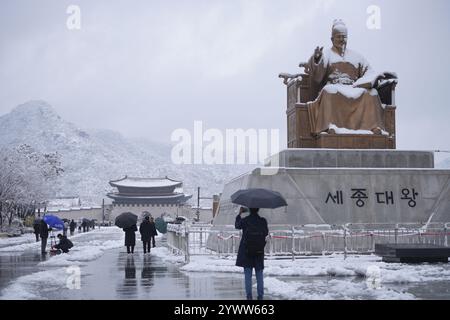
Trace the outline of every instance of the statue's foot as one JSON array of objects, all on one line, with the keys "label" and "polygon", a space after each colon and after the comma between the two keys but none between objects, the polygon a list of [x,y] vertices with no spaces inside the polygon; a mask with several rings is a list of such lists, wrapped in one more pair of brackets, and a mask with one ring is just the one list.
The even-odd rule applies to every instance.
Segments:
[{"label": "statue's foot", "polygon": [[382,132],[381,128],[377,127],[371,130],[375,135],[381,135],[382,133]]}]

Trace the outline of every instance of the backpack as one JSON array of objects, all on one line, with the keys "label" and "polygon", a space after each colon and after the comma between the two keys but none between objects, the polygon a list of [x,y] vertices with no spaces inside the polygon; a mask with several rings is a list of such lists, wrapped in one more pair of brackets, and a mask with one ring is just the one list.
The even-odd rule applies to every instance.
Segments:
[{"label": "backpack", "polygon": [[67,244],[69,249],[73,247],[73,243],[68,239],[67,240]]},{"label": "backpack", "polygon": [[258,226],[252,225],[249,224],[249,226],[246,232],[247,234],[246,248],[246,252],[248,256],[254,256],[263,255],[264,253],[264,248],[266,243],[265,238],[265,236],[262,230]]}]

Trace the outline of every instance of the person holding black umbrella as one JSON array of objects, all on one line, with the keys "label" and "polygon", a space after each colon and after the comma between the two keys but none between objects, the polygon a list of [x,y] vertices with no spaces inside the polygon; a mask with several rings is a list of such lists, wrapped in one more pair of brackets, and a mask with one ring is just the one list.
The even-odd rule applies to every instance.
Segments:
[{"label": "person holding black umbrella", "polygon": [[247,209],[241,208],[239,213],[236,217],[235,224],[235,229],[243,229],[242,238],[239,247],[236,261],[236,265],[244,268],[246,296],[248,300],[252,300],[252,272],[254,268],[257,282],[257,299],[262,301],[264,293],[263,277],[264,261],[264,247],[266,243],[265,239],[268,234],[268,229],[267,220],[258,215],[259,208],[250,208],[250,215],[244,218],[240,217]]},{"label": "person holding black umbrella", "polygon": [[[235,228],[243,230],[236,261],[236,265],[244,268],[246,296],[248,300],[252,300],[252,272],[254,268],[257,282],[257,296],[258,300],[262,300],[264,295],[263,273],[264,265],[264,249],[268,232],[268,227],[267,220],[258,214],[259,208],[268,208],[273,209],[287,205],[286,201],[278,192],[266,189],[258,188],[247,189],[239,190],[231,195],[231,199],[233,203],[242,205],[238,214],[235,221]],[[250,215],[244,218],[240,215],[246,211],[250,211]]]},{"label": "person holding black umbrella", "polygon": [[130,212],[124,212],[115,218],[115,225],[123,229],[125,233],[125,245],[127,248],[127,253],[134,253],[134,250],[136,238],[135,233],[138,229],[137,228],[137,215]]},{"label": "person holding black umbrella", "polygon": [[126,228],[122,228],[125,233],[125,245],[127,248],[127,253],[134,253],[135,242],[136,240],[135,232],[138,231],[136,224]]}]

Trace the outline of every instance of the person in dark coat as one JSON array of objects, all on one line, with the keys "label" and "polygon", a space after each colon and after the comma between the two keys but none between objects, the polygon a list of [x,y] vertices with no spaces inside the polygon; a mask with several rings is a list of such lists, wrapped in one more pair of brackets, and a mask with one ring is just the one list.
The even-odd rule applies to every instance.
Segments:
[{"label": "person in dark coat", "polygon": [[34,233],[36,237],[36,242],[39,242],[40,226],[41,222],[39,221],[40,222],[35,222],[33,225]]},{"label": "person in dark coat", "polygon": [[250,208],[250,215],[244,218],[241,217],[241,214],[246,211],[246,208],[241,207],[239,214],[236,217],[235,224],[235,228],[243,230],[237,256],[236,265],[244,268],[246,296],[248,300],[252,300],[252,271],[254,267],[257,283],[257,294],[258,300],[262,300],[264,293],[263,279],[264,259],[264,250],[262,253],[255,255],[250,255],[247,251],[247,244],[249,236],[249,228],[256,230],[261,234],[263,245],[265,244],[265,238],[268,234],[268,227],[266,219],[258,215],[259,208]]},{"label": "person in dark coat", "polygon": [[155,236],[158,235],[156,228],[155,221],[154,223],[154,219],[152,216],[150,219],[151,231],[151,235],[152,245],[153,247],[157,246],[155,244]]},{"label": "person in dark coat", "polygon": [[138,231],[136,224],[135,224],[130,227],[124,228],[123,229],[125,233],[125,245],[127,248],[127,253],[134,253],[135,242],[136,236],[135,237],[135,232]]},{"label": "person in dark coat", "polygon": [[83,232],[86,232],[87,227],[87,223],[86,220],[83,220],[81,224],[82,229],[83,227]]},{"label": "person in dark coat", "polygon": [[72,219],[69,226],[70,232],[71,237],[73,235],[77,225],[76,222]]},{"label": "person in dark coat", "polygon": [[58,234],[57,236],[59,240],[59,243],[54,246],[55,249],[59,249],[60,250],[64,253],[68,253],[70,248],[73,246],[72,242],[65,236],[61,234]]},{"label": "person in dark coat", "polygon": [[63,228],[63,235],[66,236],[67,236],[67,231],[69,228],[69,223],[66,221],[64,221]]},{"label": "person in dark coat", "polygon": [[40,235],[39,233],[41,240],[41,253],[44,254],[46,253],[47,240],[49,235],[49,231],[53,230],[52,229],[48,227],[46,222],[43,220],[41,220],[40,227]]},{"label": "person in dark coat", "polygon": [[149,216],[144,217],[144,221],[140,224],[139,231],[141,235],[141,240],[143,243],[144,254],[151,251],[150,247],[151,235],[152,235],[151,230],[151,224],[149,220]]}]

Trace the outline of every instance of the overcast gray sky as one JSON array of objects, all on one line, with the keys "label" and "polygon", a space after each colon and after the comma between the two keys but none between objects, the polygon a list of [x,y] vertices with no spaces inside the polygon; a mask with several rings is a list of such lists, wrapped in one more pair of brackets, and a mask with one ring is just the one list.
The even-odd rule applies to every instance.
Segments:
[{"label": "overcast gray sky", "polygon": [[[285,87],[277,76],[279,72],[298,72],[297,64],[307,59],[317,45],[329,47],[332,19],[343,18],[349,29],[349,47],[363,54],[375,70],[397,72],[399,76],[397,91],[397,145],[399,149],[450,149],[450,136],[448,123],[450,119],[449,71],[450,31],[450,2],[446,0],[420,1],[331,0],[315,1],[286,0],[276,1],[261,0],[247,1],[187,1],[57,0],[1,0],[0,8],[0,114],[5,114],[17,105],[32,99],[46,100],[66,119],[82,127],[115,129],[130,137],[146,137],[156,141],[169,142],[171,132],[178,127],[193,130],[193,120],[203,120],[205,128],[279,128],[284,147],[286,134]],[[81,8],[81,30],[70,30],[66,27],[67,7],[73,4]],[[381,30],[371,30],[366,27],[368,5],[378,5],[381,10]]]}]

